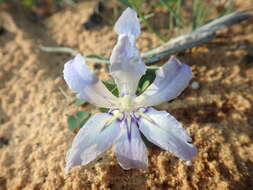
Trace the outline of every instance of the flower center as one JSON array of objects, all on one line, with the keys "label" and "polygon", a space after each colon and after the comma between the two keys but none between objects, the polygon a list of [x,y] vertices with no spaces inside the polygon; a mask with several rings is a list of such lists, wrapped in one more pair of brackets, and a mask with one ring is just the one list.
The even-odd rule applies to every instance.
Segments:
[{"label": "flower center", "polygon": [[123,112],[130,112],[134,110],[134,104],[133,106],[132,96],[130,95],[125,95],[121,97],[120,98],[120,110]]}]

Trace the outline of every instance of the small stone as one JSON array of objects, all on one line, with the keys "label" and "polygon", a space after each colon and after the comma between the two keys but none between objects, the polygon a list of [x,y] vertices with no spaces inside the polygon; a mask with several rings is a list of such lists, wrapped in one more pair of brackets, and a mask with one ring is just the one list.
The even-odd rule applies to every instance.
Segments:
[{"label": "small stone", "polygon": [[188,161],[185,162],[186,167],[187,166],[191,166],[192,164],[192,162],[188,160]]},{"label": "small stone", "polygon": [[194,81],[193,81],[191,85],[191,88],[195,90],[199,89],[200,86],[198,82]]}]

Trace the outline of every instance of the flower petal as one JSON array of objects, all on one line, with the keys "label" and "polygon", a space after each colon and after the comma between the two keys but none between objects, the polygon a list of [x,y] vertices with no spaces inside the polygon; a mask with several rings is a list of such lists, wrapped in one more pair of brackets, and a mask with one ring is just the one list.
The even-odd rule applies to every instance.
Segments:
[{"label": "flower petal", "polygon": [[101,113],[95,115],[87,121],[87,123],[80,129],[78,133],[75,137],[73,141],[72,146],[68,152],[66,158],[66,165],[65,170],[66,172],[72,167],[76,165],[84,165],[95,159],[96,157],[110,147],[119,136],[120,130],[119,123],[116,121],[112,123],[111,121],[112,115],[105,113]]},{"label": "flower petal", "polygon": [[77,93],[77,97],[100,107],[105,107],[110,108],[115,107],[117,103],[117,100],[96,76],[94,72],[85,64],[85,60],[79,53],[75,58],[67,62],[64,66],[64,72],[63,70],[64,78],[65,80],[71,90]]},{"label": "flower petal", "polygon": [[114,28],[115,32],[119,35],[124,34],[130,34],[136,36],[138,36],[140,33],[140,24],[138,19],[137,16],[136,12],[132,9],[131,8],[127,8],[122,14],[120,17],[117,21]]},{"label": "flower petal", "polygon": [[111,65],[110,69],[110,73],[113,77],[118,87],[121,96],[126,94],[131,95],[135,95],[138,83],[141,77],[146,71],[146,66],[142,61],[138,50],[135,45],[135,41],[136,37],[140,34],[140,24],[136,13],[133,9],[127,8],[122,14],[116,23],[114,28],[116,32],[119,36],[118,41],[112,52],[111,58],[110,59]]},{"label": "flower petal", "polygon": [[164,65],[156,71],[156,78],[154,82],[148,87],[144,93],[137,97],[135,101],[139,106],[143,106],[145,107],[157,105],[163,102],[168,101],[177,97],[188,85],[190,80],[191,80],[192,76],[191,68],[187,65],[182,63],[175,57],[171,57],[169,61]]},{"label": "flower petal", "polygon": [[123,129],[122,135],[116,142],[115,146],[115,150],[117,158],[119,163],[122,168],[127,170],[133,168],[137,168],[145,170],[147,170],[148,159],[147,158],[147,151],[145,145],[142,140],[135,121],[129,118],[127,119],[121,124],[122,131]]},{"label": "flower petal", "polygon": [[196,155],[197,150],[194,145],[187,143],[192,140],[187,134],[185,130],[184,130],[176,119],[168,113],[164,111],[158,111],[150,107],[143,115],[138,123],[140,127],[139,128],[144,135],[145,135],[148,140],[160,147],[170,152],[185,161],[191,161],[192,157]]},{"label": "flower petal", "polygon": [[132,36],[126,35],[120,35],[118,39],[118,41],[112,52],[111,58],[110,59],[111,65],[110,69],[110,73],[113,77],[117,85],[121,95],[129,94],[130,95],[135,95],[136,90],[138,85],[138,83],[141,77],[145,72],[146,71],[146,67],[144,63],[143,63],[141,59],[140,54],[135,45],[135,40],[130,37]]}]

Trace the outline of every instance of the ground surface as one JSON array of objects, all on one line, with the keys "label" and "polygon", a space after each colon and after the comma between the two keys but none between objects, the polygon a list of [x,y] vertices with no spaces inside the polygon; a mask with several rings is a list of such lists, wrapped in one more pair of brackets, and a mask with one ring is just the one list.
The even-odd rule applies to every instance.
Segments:
[{"label": "ground surface", "polygon": [[[9,189],[72,189],[76,190],[83,189],[177,189],[187,190],[192,189],[245,189],[251,189],[253,185],[253,112],[253,22],[246,22],[232,27],[222,32],[217,39],[212,42],[179,55],[179,58],[191,66],[194,74],[193,81],[199,82],[200,88],[195,90],[190,87],[178,98],[171,103],[164,103],[157,109],[165,109],[172,114],[182,123],[193,139],[193,143],[198,147],[198,155],[194,158],[192,166],[187,167],[180,161],[169,153],[155,147],[149,148],[149,172],[135,170],[125,171],[121,169],[111,151],[106,152],[95,161],[86,166],[73,168],[68,175],[63,173],[65,155],[75,134],[67,130],[66,116],[75,112],[79,109],[75,105],[68,106],[59,90],[60,86],[70,94],[62,78],[63,63],[71,57],[67,55],[43,53],[38,50],[38,44],[51,45],[63,45],[73,47],[85,54],[94,53],[109,56],[112,48],[115,43],[116,36],[111,27],[105,25],[91,31],[84,30],[80,27],[87,18],[91,9],[91,3],[81,3],[78,8],[69,8],[52,16],[42,23],[37,24],[28,19],[21,8],[0,12],[0,21],[7,31],[0,35],[0,190]],[[157,46],[159,42],[154,35],[147,32],[143,32],[138,43],[141,50],[146,50]],[[238,8],[247,8],[253,4],[245,1],[237,1]],[[102,78],[107,78],[106,67],[97,70]],[[92,109],[89,105],[85,109]]]}]

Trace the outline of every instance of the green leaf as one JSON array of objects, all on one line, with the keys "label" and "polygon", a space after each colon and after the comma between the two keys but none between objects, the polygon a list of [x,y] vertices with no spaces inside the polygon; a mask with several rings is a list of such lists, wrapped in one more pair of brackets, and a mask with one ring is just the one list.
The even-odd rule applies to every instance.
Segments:
[{"label": "green leaf", "polygon": [[88,118],[90,114],[91,113],[89,113],[85,111],[80,111],[76,113],[77,118],[81,121],[82,121]]},{"label": "green leaf", "polygon": [[107,112],[111,109],[107,108],[99,108],[99,111],[103,112]]},{"label": "green leaf", "polygon": [[82,106],[85,102],[86,101],[76,98],[74,102],[75,105],[78,106]]},{"label": "green leaf", "polygon": [[29,7],[31,7],[33,5],[34,1],[35,0],[23,0],[21,1],[22,5]]},{"label": "green leaf", "polygon": [[129,0],[129,4],[130,3],[132,7],[136,8],[140,8],[144,1],[145,0]]},{"label": "green leaf", "polygon": [[88,120],[88,119],[83,121],[80,123],[80,127],[81,129],[84,125]]},{"label": "green leaf", "polygon": [[148,80],[144,81],[144,82],[141,88],[142,91],[145,91],[148,86],[150,85],[150,81]]},{"label": "green leaf", "polygon": [[157,70],[153,69],[147,69],[147,70],[144,76],[142,76],[139,82],[137,90],[137,95],[138,95],[144,92],[149,85],[154,81],[156,74],[155,76],[155,71]]},{"label": "green leaf", "polygon": [[91,54],[86,56],[85,57],[89,58],[102,60],[105,61],[109,61],[109,59],[95,54]]},{"label": "green leaf", "polygon": [[136,7],[140,7],[144,0],[117,0],[118,2],[127,7],[135,8]]},{"label": "green leaf", "polygon": [[119,96],[119,92],[117,86],[113,80],[111,79],[104,81],[103,82],[107,88],[111,93],[117,97]]},{"label": "green leaf", "polygon": [[90,115],[90,113],[85,111],[78,111],[80,112],[76,112],[75,115],[72,115],[68,116],[67,120],[68,124],[68,128],[71,130],[77,129],[82,127],[86,122],[88,119]]},{"label": "green leaf", "polygon": [[90,115],[90,113],[88,112],[82,111],[80,111],[76,113],[76,117],[78,118],[79,124],[79,128],[82,128],[86,122],[87,122]]},{"label": "green leaf", "polygon": [[117,0],[118,2],[127,7],[132,7],[132,6],[129,2],[128,0]]},{"label": "green leaf", "polygon": [[161,5],[166,8],[170,19],[169,23],[171,28],[174,27],[173,24],[174,26],[173,22],[174,24],[174,19],[175,19],[177,27],[181,27],[183,26],[182,24],[182,20],[181,16],[176,12],[179,12],[181,8],[181,1],[179,0],[160,0]]},{"label": "green leaf", "polygon": [[71,130],[75,130],[73,129],[79,128],[79,122],[72,114],[70,117],[69,115],[67,120],[68,124],[68,129]]}]

